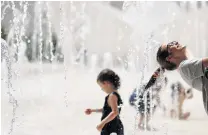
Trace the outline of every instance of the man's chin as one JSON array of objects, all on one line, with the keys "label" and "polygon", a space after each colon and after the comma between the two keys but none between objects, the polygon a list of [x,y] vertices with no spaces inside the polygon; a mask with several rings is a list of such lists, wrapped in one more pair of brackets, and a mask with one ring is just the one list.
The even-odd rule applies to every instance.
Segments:
[{"label": "man's chin", "polygon": [[186,49],[186,46],[184,46],[183,45],[182,50]]},{"label": "man's chin", "polygon": [[184,52],[186,52],[186,46],[183,46],[181,50]]}]

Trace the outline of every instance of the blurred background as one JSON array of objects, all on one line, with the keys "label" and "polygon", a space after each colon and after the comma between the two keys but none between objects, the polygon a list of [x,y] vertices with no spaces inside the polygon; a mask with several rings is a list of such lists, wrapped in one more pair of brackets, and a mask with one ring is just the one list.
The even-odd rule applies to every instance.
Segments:
[{"label": "blurred background", "polygon": [[[200,57],[207,56],[208,52],[207,44],[208,28],[208,18],[206,14],[208,9],[208,2],[203,2],[199,1],[195,2],[184,1],[174,2],[146,2],[142,1],[132,2],[117,1],[103,2],[73,2],[67,1],[63,2],[44,2],[20,1],[22,2],[1,1],[1,37],[7,41],[9,45],[10,54],[14,61],[34,62],[41,61],[45,63],[60,62],[64,62],[70,64],[77,62],[83,63],[87,66],[98,66],[102,67],[105,61],[112,59],[113,66],[134,67],[138,70],[143,65],[144,59],[147,59],[147,68],[155,68],[156,64],[155,59],[155,52],[158,46],[157,44],[166,43],[173,40],[176,40],[188,46],[195,56]],[[98,65],[91,65],[95,63]]]},{"label": "blurred background", "polygon": [[[39,2],[33,1],[1,1],[1,83],[2,129],[1,134],[28,135],[55,135],[59,134],[82,135],[86,135],[99,134],[95,128],[101,118],[98,114],[89,117],[84,115],[84,111],[87,107],[98,108],[102,107],[104,100],[104,94],[100,89],[96,83],[96,75],[104,68],[111,68],[120,75],[122,82],[120,92],[125,104],[124,108],[121,115],[125,126],[125,134],[129,135],[135,132],[135,110],[128,105],[128,98],[133,89],[143,81],[148,80],[153,71],[158,67],[156,60],[156,54],[158,47],[162,44],[175,40],[187,46],[195,57],[208,57],[208,1],[179,1],[175,2],[133,1],[108,1],[90,2],[84,1],[80,2],[70,1],[43,1]],[[186,102],[184,110],[191,112],[190,120],[186,121],[171,120],[168,116],[163,116],[157,113],[153,122],[159,128],[160,132],[154,133],[145,131],[144,135],[154,134],[185,135],[208,135],[207,129],[208,119],[203,107],[201,93],[195,90],[193,99]],[[166,74],[170,83],[180,80],[188,87],[176,72],[169,72]],[[165,104],[170,107],[170,91],[169,87],[164,91],[163,99]],[[3,38],[7,44],[3,43]],[[201,128],[196,128],[199,124]]]}]

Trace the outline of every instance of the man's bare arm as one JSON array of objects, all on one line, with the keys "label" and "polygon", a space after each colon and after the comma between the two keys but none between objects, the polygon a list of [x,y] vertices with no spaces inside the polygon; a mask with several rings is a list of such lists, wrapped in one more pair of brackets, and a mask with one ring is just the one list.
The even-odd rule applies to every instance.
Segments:
[{"label": "man's bare arm", "polygon": [[202,61],[203,66],[204,68],[208,68],[208,58],[204,58]]}]

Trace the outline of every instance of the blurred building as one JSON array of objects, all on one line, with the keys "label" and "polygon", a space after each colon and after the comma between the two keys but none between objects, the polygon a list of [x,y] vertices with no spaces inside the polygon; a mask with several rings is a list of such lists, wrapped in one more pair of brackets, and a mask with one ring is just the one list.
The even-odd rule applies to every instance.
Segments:
[{"label": "blurred building", "polygon": [[151,67],[156,67],[155,54],[158,45],[154,45],[154,41],[158,41],[160,43],[165,43],[174,40],[180,41],[182,44],[186,44],[192,51],[195,56],[200,57],[208,56],[208,30],[208,17],[206,14],[208,10],[208,6],[207,2],[126,2],[122,1],[100,2],[70,2],[66,1],[58,2],[30,2],[13,2],[5,1],[1,3],[1,23],[2,37],[6,39],[12,49],[11,49],[16,58],[21,57],[17,55],[23,41],[26,45],[26,55],[30,61],[36,61],[41,60],[50,62],[59,59],[57,60],[63,61],[63,54],[65,62],[69,63],[74,60],[79,52],[83,47],[87,49],[88,56],[97,55],[101,61],[105,53],[111,53],[114,59],[114,62],[127,63],[124,61],[131,61],[142,68],[145,61]]}]

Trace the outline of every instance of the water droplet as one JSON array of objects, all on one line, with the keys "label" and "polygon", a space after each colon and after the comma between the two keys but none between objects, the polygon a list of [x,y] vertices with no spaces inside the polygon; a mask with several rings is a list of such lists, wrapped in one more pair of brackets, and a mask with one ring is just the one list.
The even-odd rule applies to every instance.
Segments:
[{"label": "water droplet", "polygon": [[117,135],[117,133],[112,133],[109,135]]},{"label": "water droplet", "polygon": [[175,28],[175,24],[174,25],[173,23],[172,28]]}]

